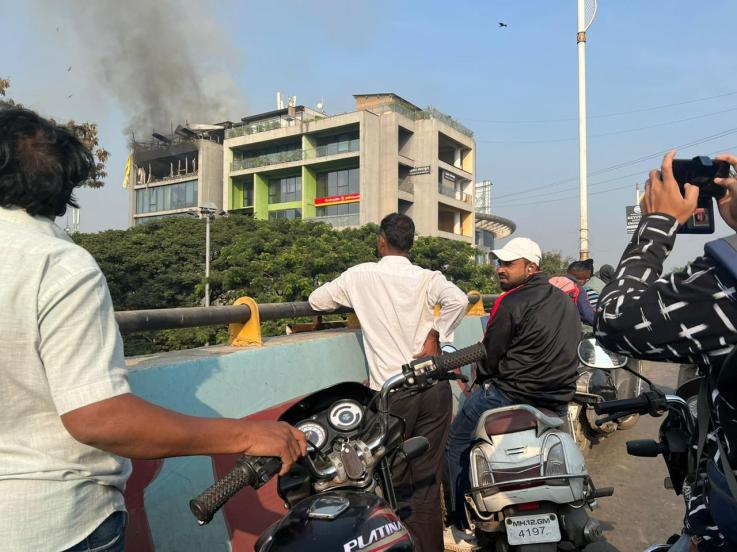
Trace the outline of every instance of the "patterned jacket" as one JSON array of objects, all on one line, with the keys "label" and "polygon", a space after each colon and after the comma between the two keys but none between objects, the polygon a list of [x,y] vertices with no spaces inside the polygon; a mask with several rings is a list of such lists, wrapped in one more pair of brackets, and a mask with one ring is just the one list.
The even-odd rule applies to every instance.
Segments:
[{"label": "patterned jacket", "polygon": [[[719,370],[724,360],[737,344],[737,281],[708,255],[697,258],[683,270],[661,277],[663,264],[674,245],[678,223],[671,216],[652,214],[644,217],[621,259],[614,279],[601,292],[596,319],[595,332],[598,339],[606,348],[644,360],[696,363],[706,370]],[[737,389],[717,389],[712,396],[714,406],[712,417],[716,425],[707,441],[705,456],[719,457],[714,438],[717,431],[725,444],[731,466],[737,467]],[[698,495],[691,498],[687,506],[686,532],[700,538],[699,551],[732,550],[709,515],[708,506],[702,496]]]}]

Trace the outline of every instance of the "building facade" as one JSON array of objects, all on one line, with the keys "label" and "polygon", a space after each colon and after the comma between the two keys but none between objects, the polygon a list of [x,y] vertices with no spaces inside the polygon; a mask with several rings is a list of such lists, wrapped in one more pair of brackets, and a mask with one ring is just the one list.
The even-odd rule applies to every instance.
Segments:
[{"label": "building facade", "polygon": [[336,227],[347,227],[379,222],[386,215],[393,212],[405,213],[414,219],[418,234],[444,237],[474,243],[474,168],[475,144],[470,131],[446,115],[432,109],[423,110],[392,93],[355,95],[355,111],[330,117],[299,105],[247,118],[225,130],[223,168],[222,204],[227,211],[245,213],[261,219],[296,218],[324,221]]},{"label": "building facade", "polygon": [[129,222],[130,226],[174,216],[185,216],[201,205],[210,203],[222,210],[223,171],[223,138],[225,128],[229,123],[218,125],[193,125],[189,127],[179,127],[171,135],[153,134],[150,142],[133,142],[128,178],[129,200]]}]

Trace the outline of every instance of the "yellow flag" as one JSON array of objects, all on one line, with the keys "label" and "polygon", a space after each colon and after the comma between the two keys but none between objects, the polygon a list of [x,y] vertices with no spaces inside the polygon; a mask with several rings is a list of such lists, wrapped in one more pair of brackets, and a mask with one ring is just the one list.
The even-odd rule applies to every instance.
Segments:
[{"label": "yellow flag", "polygon": [[132,155],[129,155],[126,166],[124,179],[123,182],[123,188],[127,188],[129,183],[129,179],[131,170],[132,162]]}]

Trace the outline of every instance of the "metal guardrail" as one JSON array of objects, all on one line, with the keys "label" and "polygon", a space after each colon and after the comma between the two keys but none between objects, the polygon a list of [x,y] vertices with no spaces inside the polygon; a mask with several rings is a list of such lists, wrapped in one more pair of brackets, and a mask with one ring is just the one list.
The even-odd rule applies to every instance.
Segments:
[{"label": "metal guardrail", "polygon": [[[114,314],[122,334],[138,331],[148,331],[228,324],[233,323],[247,323],[251,316],[251,310],[247,305],[192,307],[127,311],[119,311]],[[330,314],[343,314],[352,313],[354,309],[342,308],[329,312],[322,312],[313,310],[307,301],[302,302],[268,303],[259,305],[260,320],[264,321],[315,316]],[[497,295],[481,295],[484,305],[489,305],[496,299]],[[475,296],[469,296],[469,304],[475,304],[479,299]]]}]

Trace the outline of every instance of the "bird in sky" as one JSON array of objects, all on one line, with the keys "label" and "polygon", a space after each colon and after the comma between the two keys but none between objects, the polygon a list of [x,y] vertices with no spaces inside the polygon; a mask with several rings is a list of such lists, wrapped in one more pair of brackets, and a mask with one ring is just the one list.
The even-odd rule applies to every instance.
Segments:
[{"label": "bird in sky", "polygon": [[69,94],[71,95],[68,95],[67,99],[71,99],[73,95],[74,94]]},{"label": "bird in sky", "polygon": [[500,28],[503,27],[508,27],[508,25],[507,24],[503,22],[499,22],[498,24]]},{"label": "bird in sky", "polygon": [[70,65],[67,70],[67,72],[70,72],[72,68]]}]

